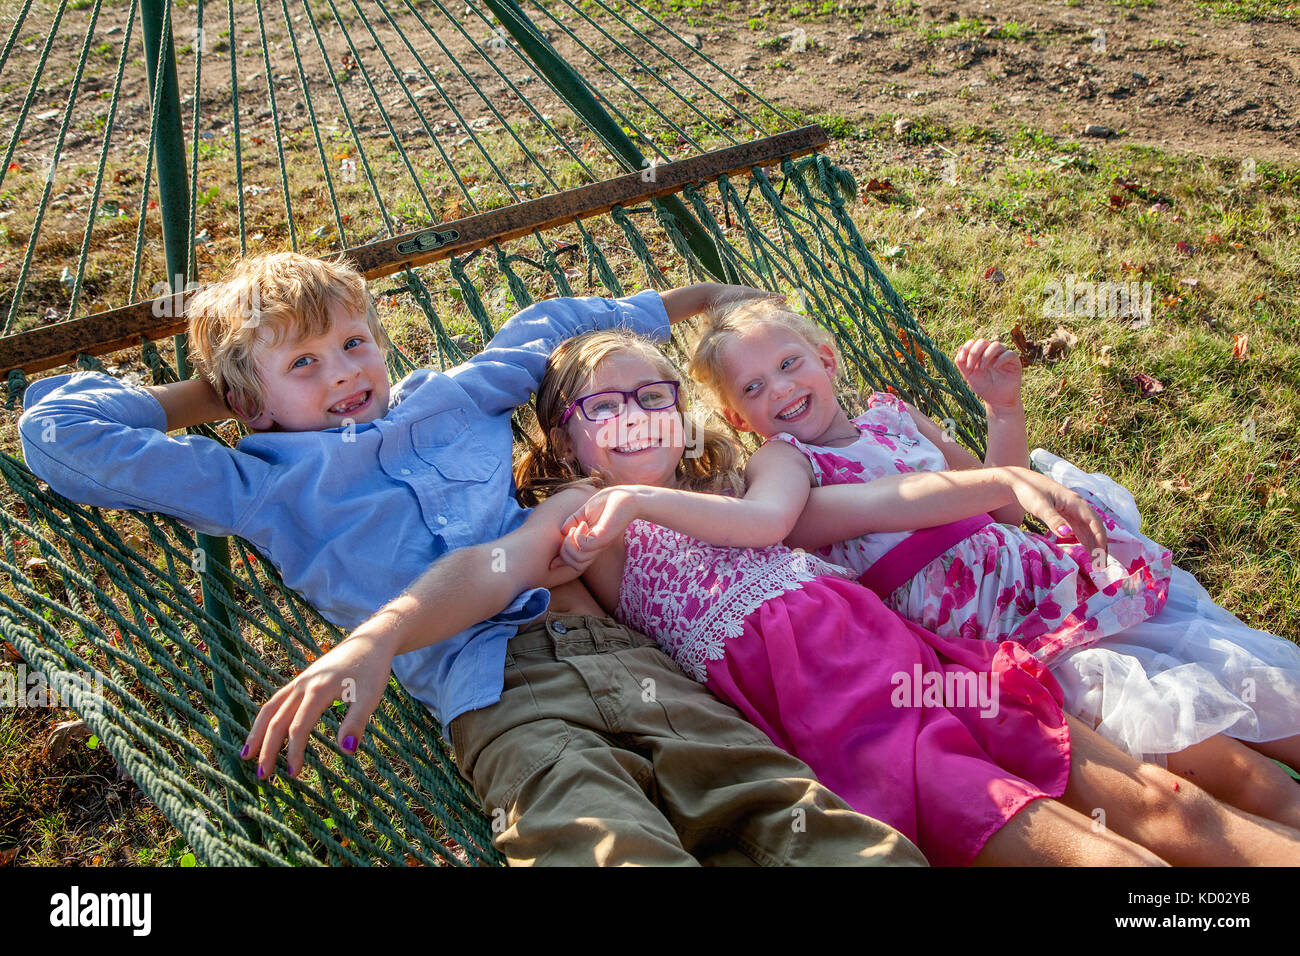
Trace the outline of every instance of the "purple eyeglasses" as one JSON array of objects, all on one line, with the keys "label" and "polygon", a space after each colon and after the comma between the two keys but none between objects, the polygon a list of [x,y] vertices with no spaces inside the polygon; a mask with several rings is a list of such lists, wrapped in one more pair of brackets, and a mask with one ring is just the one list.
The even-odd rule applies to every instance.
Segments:
[{"label": "purple eyeglasses", "polygon": [[580,397],[569,405],[559,423],[561,427],[571,418],[575,410],[580,410],[584,418],[594,423],[610,420],[622,414],[629,399],[634,400],[645,411],[661,410],[674,406],[677,401],[679,382],[669,380],[647,383],[631,391],[607,390]]}]

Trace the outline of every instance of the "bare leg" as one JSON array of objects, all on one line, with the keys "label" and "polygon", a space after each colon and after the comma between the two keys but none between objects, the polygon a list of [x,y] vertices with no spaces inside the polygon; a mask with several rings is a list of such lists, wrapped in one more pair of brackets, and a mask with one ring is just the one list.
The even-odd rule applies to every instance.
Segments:
[{"label": "bare leg", "polygon": [[1039,799],[1026,806],[988,840],[972,864],[979,866],[1052,865],[1061,866],[1166,866],[1158,856],[1105,828],[1094,830],[1092,820],[1054,800]]},{"label": "bare leg", "polygon": [[1247,746],[1273,759],[1281,761],[1300,773],[1300,734],[1276,740],[1258,743],[1252,742],[1242,742]]},{"label": "bare leg", "polygon": [[1300,832],[1218,802],[1198,786],[1154,765],[1140,763],[1114,747],[1077,719],[1070,716],[1072,770],[1062,802],[1091,817],[1100,809],[1103,824],[1175,865],[1300,865]]},{"label": "bare leg", "polygon": [[1282,768],[1244,743],[1220,734],[1168,757],[1168,770],[1194,783],[1222,801],[1249,813],[1282,823],[1293,828],[1300,828],[1300,788]]}]

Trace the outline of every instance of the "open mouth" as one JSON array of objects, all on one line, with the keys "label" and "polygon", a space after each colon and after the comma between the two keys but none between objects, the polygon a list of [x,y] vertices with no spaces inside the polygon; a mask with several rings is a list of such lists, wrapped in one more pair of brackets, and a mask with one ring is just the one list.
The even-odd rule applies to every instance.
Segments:
[{"label": "open mouth", "polygon": [[342,401],[332,406],[328,410],[331,414],[346,415],[354,413],[366,407],[370,403],[372,391],[362,391],[349,396]]},{"label": "open mouth", "polygon": [[627,445],[615,447],[613,451],[619,454],[635,454],[653,447],[657,447],[659,443],[650,441],[644,441],[631,443]]},{"label": "open mouth", "polygon": [[784,421],[789,421],[799,417],[808,409],[810,402],[810,398],[806,396],[795,404],[776,416],[777,419]]}]

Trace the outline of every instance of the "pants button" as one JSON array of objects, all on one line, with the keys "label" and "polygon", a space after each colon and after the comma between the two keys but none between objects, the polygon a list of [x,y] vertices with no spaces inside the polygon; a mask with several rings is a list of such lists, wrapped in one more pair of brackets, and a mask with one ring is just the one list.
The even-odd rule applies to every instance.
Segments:
[{"label": "pants button", "polygon": [[554,622],[551,629],[556,633],[562,635],[567,633],[568,628],[563,622]]}]

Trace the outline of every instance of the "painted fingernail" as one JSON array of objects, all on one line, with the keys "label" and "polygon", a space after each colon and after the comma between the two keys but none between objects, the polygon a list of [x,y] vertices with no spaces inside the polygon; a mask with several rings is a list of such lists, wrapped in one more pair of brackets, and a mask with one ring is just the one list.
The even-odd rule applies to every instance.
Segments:
[{"label": "painted fingernail", "polygon": [[265,778],[265,772],[263,767],[259,763],[256,774],[257,779],[261,780]]},{"label": "painted fingernail", "polygon": [[251,747],[246,743],[240,753],[241,759],[245,759],[249,756],[250,748]]},{"label": "painted fingernail", "polygon": [[1071,532],[1071,528],[1067,525],[1063,525],[1057,529],[1056,534],[1063,537],[1068,536]]},{"label": "painted fingernail", "polygon": [[353,735],[349,735],[344,738],[343,745],[344,750],[350,753],[355,751],[357,747],[357,743],[356,739]]}]

